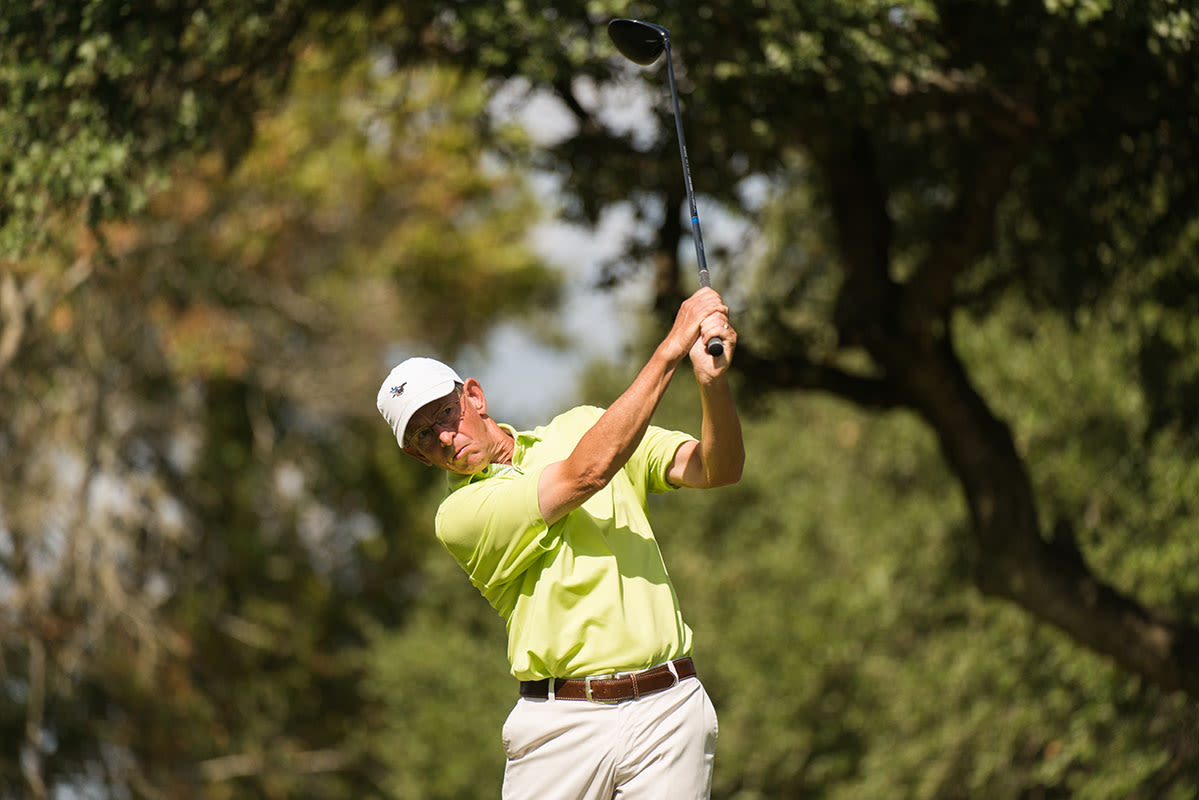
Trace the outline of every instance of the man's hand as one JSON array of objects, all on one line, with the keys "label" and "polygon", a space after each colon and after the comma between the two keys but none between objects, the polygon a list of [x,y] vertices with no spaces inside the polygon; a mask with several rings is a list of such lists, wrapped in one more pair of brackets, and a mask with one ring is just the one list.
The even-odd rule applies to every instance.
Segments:
[{"label": "man's hand", "polygon": [[[724,379],[736,342],[736,334],[728,323],[728,309],[714,289],[702,288],[682,304],[670,331],[631,384],[581,438],[567,458],[545,466],[538,483],[538,505],[546,524],[553,524],[603,488],[626,463],[643,437],[655,410],[683,358],[690,356],[700,388],[703,411],[701,442],[681,445],[668,472],[668,480],[677,485],[703,487],[723,485],[739,480],[744,459],[740,428],[730,389]],[[725,341],[724,353],[715,359],[705,351],[706,341],[717,334]]]},{"label": "man's hand", "polygon": [[[688,354],[696,363],[697,355],[693,348],[699,343],[701,350],[711,336],[723,336],[732,329],[724,329],[728,322],[728,309],[717,292],[709,288],[702,288],[681,304],[671,330],[660,346],[660,353],[672,363],[676,363]],[[714,360],[704,352],[702,357],[710,363]],[[723,367],[727,368],[727,355]]]},{"label": "man's hand", "polygon": [[[737,334],[729,322],[728,309],[713,290],[704,288],[685,301],[676,320],[676,329],[683,325],[690,336],[689,355],[700,391],[702,418],[700,440],[679,447],[668,473],[668,480],[676,486],[708,488],[736,483],[741,477],[745,456],[739,420],[730,387],[725,378],[737,344]],[[713,357],[707,352],[706,343],[716,335],[722,339],[724,347],[721,356]],[[693,327],[689,327],[697,316],[699,322]]]},{"label": "man's hand", "polygon": [[[722,313],[712,314],[702,321],[698,338],[690,350],[689,355],[697,381],[703,384],[709,384],[726,373],[731,363],[737,340],[737,333],[728,320],[727,309]],[[707,352],[707,342],[714,337],[719,337],[723,343],[723,353],[715,358]]]},{"label": "man's hand", "polygon": [[[730,365],[737,338],[736,331],[731,327],[728,316],[729,310],[717,292],[709,288],[702,288],[683,303],[677,315],[672,330],[663,344],[674,347],[685,345],[698,381],[707,385],[725,373]],[[706,346],[708,341],[715,337],[721,338],[724,344],[724,351],[721,356],[714,357],[707,353]]]}]

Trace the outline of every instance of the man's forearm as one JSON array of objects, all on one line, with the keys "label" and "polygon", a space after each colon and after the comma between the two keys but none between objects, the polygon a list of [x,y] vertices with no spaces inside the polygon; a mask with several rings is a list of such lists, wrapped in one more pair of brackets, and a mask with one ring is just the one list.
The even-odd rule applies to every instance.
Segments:
[{"label": "man's forearm", "polygon": [[604,487],[627,462],[645,434],[652,416],[678,366],[679,358],[673,358],[660,347],[642,369],[628,389],[618,397],[583,436],[566,459],[547,465],[540,477],[538,487],[539,508],[546,523],[552,524],[583,504],[589,498]]},{"label": "man's forearm", "polygon": [[701,436],[698,448],[702,466],[703,484],[710,487],[732,484],[740,480],[744,463],[745,453],[740,423],[731,389],[724,375],[708,383],[699,382],[702,413]]},{"label": "man's forearm", "polygon": [[628,388],[613,402],[590,430],[582,437],[567,461],[569,468],[577,473],[589,475],[602,488],[627,462],[645,434],[653,414],[662,398],[678,366],[680,359],[671,358],[660,346]]},{"label": "man's forearm", "polygon": [[[728,310],[717,293],[705,287],[683,302],[671,329],[632,383],[583,436],[566,459],[546,466],[538,481],[538,501],[543,517],[550,524],[576,508],[605,486],[628,461],[644,436],[653,415],[681,361],[694,349],[702,351],[701,333],[705,321],[711,318],[723,319]],[[727,410],[716,411],[719,418],[727,417]]]}]

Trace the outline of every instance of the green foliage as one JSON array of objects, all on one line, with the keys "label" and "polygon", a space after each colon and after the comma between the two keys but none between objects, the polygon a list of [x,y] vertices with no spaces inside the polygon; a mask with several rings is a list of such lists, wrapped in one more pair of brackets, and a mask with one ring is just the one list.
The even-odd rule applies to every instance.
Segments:
[{"label": "green foliage", "polygon": [[524,246],[524,233],[540,212],[518,175],[481,167],[476,115],[485,97],[475,77],[432,69],[399,72],[371,50],[368,27],[341,18],[345,38],[326,45],[306,40],[281,103],[256,113],[257,136],[232,169],[220,155],[175,161],[171,185],[151,198],[144,213],[121,223],[96,221],[89,237],[65,200],[40,249],[0,277],[4,296],[0,404],[10,410],[0,434],[0,570],[6,587],[3,728],[13,733],[0,760],[0,795],[102,791],[149,797],[364,797],[387,781],[371,736],[391,719],[369,713],[370,631],[406,620],[409,586],[419,578],[424,498],[445,488],[437,477],[401,467],[402,454],[372,405],[396,343],[453,351],[527,302],[553,302],[555,279]]},{"label": "green foliage", "polygon": [[0,25],[0,127],[5,133],[0,165],[7,200],[0,221],[0,258],[20,257],[45,240],[47,222],[61,215],[85,211],[92,222],[119,218],[143,208],[150,193],[161,185],[170,156],[216,145],[236,154],[248,146],[255,108],[282,88],[291,63],[291,41],[301,26],[304,10],[299,3],[217,2],[200,7],[187,3],[52,0],[7,3]]},{"label": "green foliage", "polygon": [[[999,318],[980,324],[963,322],[961,330],[970,362],[987,367],[978,371],[988,394],[996,398],[999,411],[1020,433],[1018,443],[1033,469],[1047,530],[1060,521],[1073,521],[1074,533],[1085,553],[1116,586],[1157,606],[1176,609],[1194,620],[1199,619],[1194,573],[1199,565],[1199,550],[1191,534],[1196,511],[1196,436],[1177,426],[1158,431],[1153,424],[1155,402],[1138,380],[1138,342],[1127,337],[1128,300],[1120,299],[1085,316],[1073,326],[1058,317],[1034,316],[1012,304],[1005,304]],[[999,359],[995,342],[1003,342],[1003,357]]]},{"label": "green foliage", "polygon": [[[843,278],[834,181],[855,159],[820,159],[858,131],[871,143],[889,225],[888,276],[902,287],[944,242],[955,246],[993,163],[1014,165],[956,291],[950,328],[973,381],[1015,435],[1046,531],[1070,530],[1084,557],[1118,588],[1196,622],[1195,515],[1199,372],[1194,269],[1199,28],[1194,13],[1175,1],[999,0],[984,2],[491,3],[318,3],[40,2],[9,3],[0,19],[0,265],[0,631],[0,795],[34,796],[475,798],[499,791],[499,727],[516,694],[503,662],[503,625],[432,539],[430,519],[443,484],[404,460],[369,402],[395,341],[451,355],[505,315],[554,298],[547,274],[522,245],[537,209],[518,174],[477,158],[483,150],[563,176],[568,218],[595,221],[612,202],[633,200],[639,220],[663,229],[682,199],[669,107],[653,105],[660,133],[647,144],[603,121],[590,98],[641,76],[661,100],[661,67],[636,72],[615,56],[601,29],[611,15],[650,17],[672,29],[693,170],[702,201],[737,205],[744,178],[764,178],[777,192],[748,213],[765,240],[762,262],[721,265],[747,288],[746,341],[782,358],[798,353],[872,374],[864,352],[844,352],[834,316]],[[825,398],[745,395],[749,464],[741,485],[712,493],[677,493],[654,502],[655,523],[697,641],[697,663],[722,715],[715,798],[1192,797],[1199,789],[1195,701],[1161,692],[1009,606],[978,596],[965,505],[934,437],[911,415],[870,416]],[[559,95],[576,116],[577,132],[546,151],[488,125],[485,103],[498,82],[514,76]],[[692,428],[698,409],[682,374],[660,420]],[[605,403],[630,376],[598,377],[589,402]]]},{"label": "green foliage", "polygon": [[[720,714],[721,730],[714,798],[826,797],[1003,798],[1016,796],[1185,797],[1199,789],[1193,738],[1197,706],[1180,696],[1162,694],[1016,610],[980,597],[971,585],[960,527],[964,509],[930,436],[908,415],[873,417],[828,399],[772,400],[747,424],[748,471],[740,485],[715,492],[670,494],[653,507],[655,523],[687,617],[697,633],[697,661]],[[1193,508],[1172,490],[1193,473],[1193,440],[1142,438],[1146,406],[1135,387],[1133,348],[1101,313],[1074,328],[1047,314],[1031,316],[1009,305],[983,325],[962,317],[958,329],[981,381],[1019,431],[1048,513],[1088,522],[1078,533],[1088,557],[1125,587],[1169,607],[1193,607]],[[699,412],[683,375],[662,420],[693,428]]]},{"label": "green foliage", "polygon": [[[1195,183],[1172,165],[1191,148],[1174,134],[1194,130],[1194,35],[1162,38],[1170,5],[1009,2],[974,4],[759,3],[590,5],[590,17],[530,10],[523,25],[493,20],[485,4],[456,4],[444,58],[484,59],[494,74],[536,76],[571,100],[566,84],[611,54],[597,29],[610,14],[652,18],[673,30],[692,166],[700,193],[734,202],[739,180],[760,170],[781,190],[763,217],[767,254],[744,315],[782,358],[801,348],[821,364],[840,346],[832,315],[841,280],[836,233],[820,165],[804,147],[864,125],[875,139],[893,223],[892,277],[905,281],[928,256],[939,237],[956,235],[948,210],[973,197],[975,176],[993,153],[1021,146],[1002,139],[1028,125],[1034,154],[1017,172],[997,216],[996,247],[967,271],[953,332],[974,380],[1012,430],[1032,475],[1046,528],[1070,520],[1087,558],[1122,589],[1193,617],[1193,556],[1187,533],[1194,440],[1186,418],[1189,286],[1194,234],[1186,232]],[[872,417],[828,400],[745,397],[750,465],[740,486],[710,493],[677,493],[654,504],[656,526],[697,642],[697,660],[722,717],[714,797],[743,800],[801,796],[840,798],[1185,797],[1196,792],[1194,702],[1155,691],[1057,632],[973,590],[966,510],[936,442],[911,416]],[[583,217],[637,191],[667,192],[678,179],[667,108],[656,108],[662,133],[648,152],[590,128],[556,148]],[[693,427],[698,413],[683,375],[660,419]],[[603,405],[631,375],[600,379],[585,399]],[[526,53],[539,53],[537,68],[520,66]],[[844,361],[868,372],[861,353]],[[661,221],[641,198],[645,219]]]},{"label": "green foliage", "polygon": [[418,593],[413,594],[406,623],[397,631],[380,630],[373,640],[368,694],[375,699],[378,722],[367,747],[387,770],[381,782],[386,797],[419,797],[431,800],[462,800],[499,795],[504,759],[499,730],[516,699],[516,684],[508,672],[504,623],[465,578],[456,562],[434,541],[430,524],[426,533],[431,546],[423,561]]}]

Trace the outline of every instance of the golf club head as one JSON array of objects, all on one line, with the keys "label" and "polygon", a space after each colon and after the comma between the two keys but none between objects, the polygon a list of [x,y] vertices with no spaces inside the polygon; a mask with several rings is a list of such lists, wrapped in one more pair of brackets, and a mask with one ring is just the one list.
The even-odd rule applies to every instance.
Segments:
[{"label": "golf club head", "polygon": [[667,47],[669,40],[669,31],[661,26],[639,20],[624,18],[618,18],[610,21],[608,25],[609,36],[620,53],[634,63],[645,66],[654,63]]}]

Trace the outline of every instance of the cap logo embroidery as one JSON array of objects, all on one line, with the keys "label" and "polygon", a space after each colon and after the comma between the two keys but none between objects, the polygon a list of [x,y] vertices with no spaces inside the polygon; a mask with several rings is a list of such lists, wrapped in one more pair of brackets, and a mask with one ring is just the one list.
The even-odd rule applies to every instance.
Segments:
[{"label": "cap logo embroidery", "polygon": [[391,397],[398,397],[402,395],[404,391],[406,386],[406,382],[396,386],[390,387],[390,393]]}]

